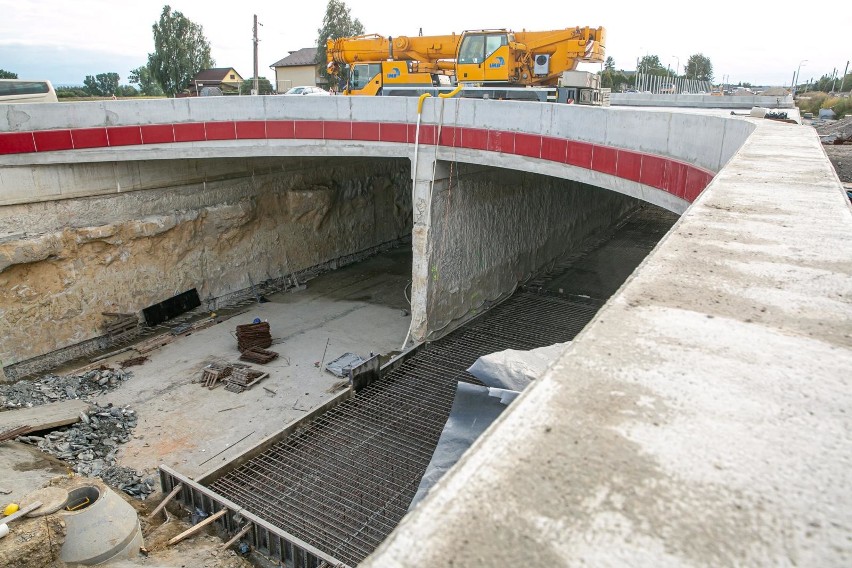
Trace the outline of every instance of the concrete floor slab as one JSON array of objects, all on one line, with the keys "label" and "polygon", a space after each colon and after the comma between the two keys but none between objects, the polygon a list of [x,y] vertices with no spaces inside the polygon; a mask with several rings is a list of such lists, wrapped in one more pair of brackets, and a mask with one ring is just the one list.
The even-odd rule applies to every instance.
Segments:
[{"label": "concrete floor slab", "polygon": [[[97,401],[102,404],[129,405],[137,411],[139,420],[133,439],[120,450],[118,464],[151,473],[161,462],[195,477],[225,462],[332,397],[340,379],[316,367],[325,353],[326,362],[348,351],[362,355],[391,352],[401,344],[410,323],[404,291],[410,279],[411,263],[410,249],[397,249],[310,280],[305,291],[280,293],[269,297],[269,303],[252,304],[245,313],[176,341],[150,354],[148,363],[132,368],[134,377]],[[274,350],[281,356],[267,365],[255,365],[270,372],[270,377],[250,390],[237,394],[220,387],[210,391],[197,382],[207,362],[236,361],[239,355],[233,333],[237,324],[249,323],[256,317],[270,322]]]}]

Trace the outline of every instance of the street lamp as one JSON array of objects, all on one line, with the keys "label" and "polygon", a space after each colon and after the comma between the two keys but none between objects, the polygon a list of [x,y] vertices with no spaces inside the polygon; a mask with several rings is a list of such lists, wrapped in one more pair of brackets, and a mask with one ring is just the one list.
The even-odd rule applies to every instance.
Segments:
[{"label": "street lamp", "polygon": [[793,86],[793,96],[795,97],[797,89],[797,85],[800,71],[802,65],[808,61],[809,60],[802,60],[799,64]]}]

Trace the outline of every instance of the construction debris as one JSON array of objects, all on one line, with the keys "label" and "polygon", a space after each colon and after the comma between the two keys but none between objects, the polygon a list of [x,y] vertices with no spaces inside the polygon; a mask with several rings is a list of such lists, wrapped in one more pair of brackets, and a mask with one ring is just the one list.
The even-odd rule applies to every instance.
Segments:
[{"label": "construction debris", "polygon": [[119,489],[132,496],[144,499],[154,491],[156,483],[154,477],[148,477],[143,480],[140,474],[134,470],[116,465],[116,453],[119,446],[129,440],[138,420],[135,411],[126,407],[101,406],[96,404],[90,411],[81,413],[82,421],[68,428],[53,431],[44,435],[27,435],[18,437],[16,441],[36,446],[42,451],[68,462],[76,473],[92,477],[98,477],[108,484]]},{"label": "construction debris", "polygon": [[139,326],[139,322],[138,317],[134,314],[104,312],[101,314],[110,318],[105,324],[104,330],[109,337],[114,341],[127,334],[132,331],[136,331]]},{"label": "construction debris", "polygon": [[366,360],[355,354],[347,352],[325,365],[325,370],[339,377],[345,377],[351,368],[356,367]]},{"label": "construction debris", "polygon": [[247,369],[251,366],[241,363],[210,363],[202,370],[202,385],[211,390],[217,387],[222,382],[231,375],[234,369]]},{"label": "construction debris", "polygon": [[250,324],[238,325],[236,328],[236,335],[238,343],[238,350],[241,352],[253,347],[267,348],[271,346],[272,340],[269,323],[267,322],[257,322]]},{"label": "construction debris", "polygon": [[224,389],[233,392],[240,393],[249,389],[256,384],[269,376],[269,373],[249,368],[234,368]]},{"label": "construction debris", "polygon": [[248,361],[259,364],[266,364],[277,358],[279,355],[277,352],[264,349],[257,347],[250,347],[242,352],[239,360]]},{"label": "construction debris", "polygon": [[28,408],[62,400],[84,398],[105,393],[114,389],[122,382],[132,378],[132,372],[111,369],[105,367],[81,373],[63,376],[49,375],[33,380],[24,380],[13,383],[0,383],[0,410],[19,408]]}]

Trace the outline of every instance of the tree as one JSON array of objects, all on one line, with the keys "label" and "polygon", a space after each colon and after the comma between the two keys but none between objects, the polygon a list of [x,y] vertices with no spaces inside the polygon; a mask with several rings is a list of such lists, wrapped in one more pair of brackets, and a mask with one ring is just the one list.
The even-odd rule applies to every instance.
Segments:
[{"label": "tree", "polygon": [[[258,77],[258,94],[265,95],[274,94],[274,90],[269,80],[264,77]],[[241,83],[239,93],[243,95],[251,94],[254,84],[254,79],[253,77],[246,80]]]},{"label": "tree", "polygon": [[135,97],[140,95],[140,93],[137,89],[130,85],[119,85],[119,86],[115,94],[119,97]]},{"label": "tree", "polygon": [[702,81],[713,81],[713,67],[709,58],[700,53],[689,56],[685,69],[685,76],[689,79],[696,79]]},{"label": "tree", "polygon": [[147,66],[141,66],[131,71],[128,80],[129,83],[137,85],[141,94],[145,96],[159,96],[163,95],[163,91],[159,84],[154,79]]},{"label": "tree", "polygon": [[668,72],[660,62],[659,56],[655,55],[647,55],[642,57],[639,63],[638,71],[645,74],[661,76],[668,75]]},{"label": "tree", "polygon": [[83,83],[89,95],[103,97],[115,95],[119,85],[119,74],[112,72],[107,73],[102,73],[95,76],[87,75]]},{"label": "tree", "polygon": [[1,69],[0,70],[0,79],[18,79],[18,75],[15,73]]},{"label": "tree", "polygon": [[362,24],[357,18],[353,20],[351,16],[351,11],[342,0],[329,0],[321,28],[317,30],[318,35],[317,42],[317,62],[319,75],[324,78],[328,78],[326,66],[327,48],[327,39],[349,37],[364,34],[364,28]]},{"label": "tree", "polygon": [[213,67],[215,63],[211,56],[209,43],[203,32],[203,27],[189,20],[180,11],[172,11],[169,5],[165,5],[158,23],[153,24],[154,52],[148,55],[148,68],[151,75],[167,95],[171,96],[186,89],[190,84],[193,77],[201,70]]}]

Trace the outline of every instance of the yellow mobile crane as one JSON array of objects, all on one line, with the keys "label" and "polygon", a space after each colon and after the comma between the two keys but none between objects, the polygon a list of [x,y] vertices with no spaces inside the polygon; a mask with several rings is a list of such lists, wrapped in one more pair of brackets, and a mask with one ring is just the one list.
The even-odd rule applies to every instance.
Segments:
[{"label": "yellow mobile crane", "polygon": [[[575,70],[579,62],[602,62],[605,57],[605,28],[576,27],[559,30],[536,32],[514,32],[504,29],[466,31],[460,35],[385,38],[375,35],[329,40],[327,47],[329,70],[333,74],[339,71],[341,64],[349,64],[351,68],[345,93],[351,95],[366,95],[389,94],[389,88],[395,94],[408,94],[398,87],[436,87],[442,84],[457,83],[480,89],[483,94],[502,97],[510,92],[500,88],[557,87],[564,72]],[[441,75],[449,79],[442,82]]]}]

